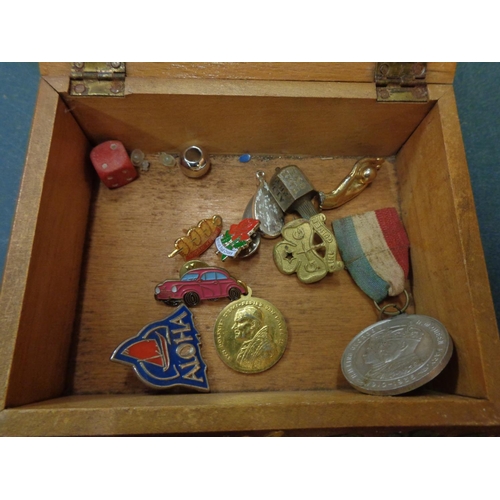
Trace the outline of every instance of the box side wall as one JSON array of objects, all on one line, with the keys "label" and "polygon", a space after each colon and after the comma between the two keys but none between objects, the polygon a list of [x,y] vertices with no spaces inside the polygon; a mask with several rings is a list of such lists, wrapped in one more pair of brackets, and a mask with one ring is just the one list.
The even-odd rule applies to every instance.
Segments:
[{"label": "box side wall", "polygon": [[[15,344],[10,356],[11,364],[5,371],[7,387],[5,406],[15,406],[60,395],[66,383],[66,367],[77,298],[81,264],[91,192],[91,177],[86,164],[90,147],[88,141],[56,92],[42,81],[28,157],[21,191],[7,267],[2,299],[3,303],[14,301],[18,305],[7,312],[5,320],[6,335],[13,339]],[[22,249],[17,244],[18,239],[22,239]]]},{"label": "box side wall", "polygon": [[411,428],[455,426],[486,426],[499,425],[498,410],[490,401],[425,392],[409,397],[385,397],[364,395],[353,391],[295,391],[289,392],[246,393],[190,395],[98,396],[73,396],[8,410],[0,413],[0,432],[4,435],[40,435],[44,436],[65,435],[138,435],[298,429],[407,427]]},{"label": "box side wall", "polygon": [[21,313],[24,293],[36,225],[38,209],[38,204],[44,180],[44,169],[47,162],[51,143],[52,132],[59,100],[58,95],[42,80],[40,84],[31,132],[31,139],[29,143],[24,171],[12,229],[0,296],[0,332],[0,374],[1,378],[0,393],[1,408],[5,407],[5,397]]},{"label": "box side wall", "polygon": [[94,144],[111,139],[120,139],[129,150],[137,148],[150,152],[179,152],[191,144],[202,146],[211,154],[238,154],[242,153],[357,156],[368,155],[389,156],[395,154],[436,102],[422,103],[377,103],[371,92],[367,95],[366,89],[347,90],[345,84],[301,84],[302,95],[271,95],[275,89],[282,86],[271,82],[258,88],[258,94],[234,95],[234,86],[224,86],[224,94],[201,95],[207,89],[199,88],[200,94],[195,95],[189,82],[182,82],[179,89],[177,85],[174,93],[132,93],[124,98],[109,99],[72,97],[64,96],[69,108],[86,134]]},{"label": "box side wall", "polygon": [[402,215],[411,243],[412,281],[416,312],[437,318],[445,325],[454,341],[455,351],[444,375],[433,382],[435,387],[444,391],[468,396],[497,398],[499,392],[493,386],[494,375],[485,363],[490,356],[498,359],[499,347],[498,334],[474,207],[473,199],[452,88],[450,90],[424,120],[397,156],[396,165],[399,177]]}]

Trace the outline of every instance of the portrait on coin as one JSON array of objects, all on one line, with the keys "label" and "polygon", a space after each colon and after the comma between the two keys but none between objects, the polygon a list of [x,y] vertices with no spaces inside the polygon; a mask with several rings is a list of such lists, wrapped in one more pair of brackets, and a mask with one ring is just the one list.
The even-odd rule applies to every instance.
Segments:
[{"label": "portrait on coin", "polygon": [[413,326],[408,328],[402,327],[388,333],[374,336],[369,340],[364,351],[363,356],[364,363],[370,366],[369,370],[365,373],[365,377],[375,380],[387,380],[407,375],[418,369],[426,360],[421,358],[416,351],[425,334],[423,331]]},{"label": "portrait on coin", "polygon": [[273,337],[273,332],[271,327],[265,324],[263,313],[259,308],[252,305],[247,305],[236,310],[231,331],[234,336],[237,351],[236,358],[236,363],[242,370],[256,371],[268,369],[269,365],[274,363],[278,354],[278,348]]}]

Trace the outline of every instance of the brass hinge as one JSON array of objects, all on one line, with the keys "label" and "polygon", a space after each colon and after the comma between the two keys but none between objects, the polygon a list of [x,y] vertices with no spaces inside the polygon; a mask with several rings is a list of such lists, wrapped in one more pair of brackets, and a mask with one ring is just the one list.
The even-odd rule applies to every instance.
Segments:
[{"label": "brass hinge", "polygon": [[76,62],[72,64],[70,83],[70,95],[75,96],[107,96],[124,97],[126,68],[124,62],[115,62],[101,63],[97,62],[87,63]]},{"label": "brass hinge", "polygon": [[389,63],[377,63],[375,71],[375,79],[377,95],[377,101],[382,102],[428,102],[428,94],[427,85],[425,80],[427,67],[426,63]]}]

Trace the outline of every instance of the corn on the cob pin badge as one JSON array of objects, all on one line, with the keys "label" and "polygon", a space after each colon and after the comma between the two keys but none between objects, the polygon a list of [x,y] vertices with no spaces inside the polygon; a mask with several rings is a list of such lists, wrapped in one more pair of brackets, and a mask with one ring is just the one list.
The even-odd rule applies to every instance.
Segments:
[{"label": "corn on the cob pin badge", "polygon": [[219,215],[215,215],[210,219],[203,219],[195,226],[190,228],[185,236],[177,239],[174,244],[175,250],[167,256],[171,258],[179,254],[187,261],[196,259],[206,251],[213,243],[222,230],[222,219]]}]

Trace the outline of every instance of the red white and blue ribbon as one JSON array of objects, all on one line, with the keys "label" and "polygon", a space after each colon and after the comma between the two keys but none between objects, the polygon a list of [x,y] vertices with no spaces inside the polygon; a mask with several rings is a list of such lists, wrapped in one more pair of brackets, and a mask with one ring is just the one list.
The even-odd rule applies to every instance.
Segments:
[{"label": "red white and blue ribbon", "polygon": [[403,225],[395,208],[391,207],[343,218],[332,223],[339,250],[345,265],[358,286],[377,303],[383,300],[388,296],[396,296],[403,292],[409,271],[409,241]]}]

